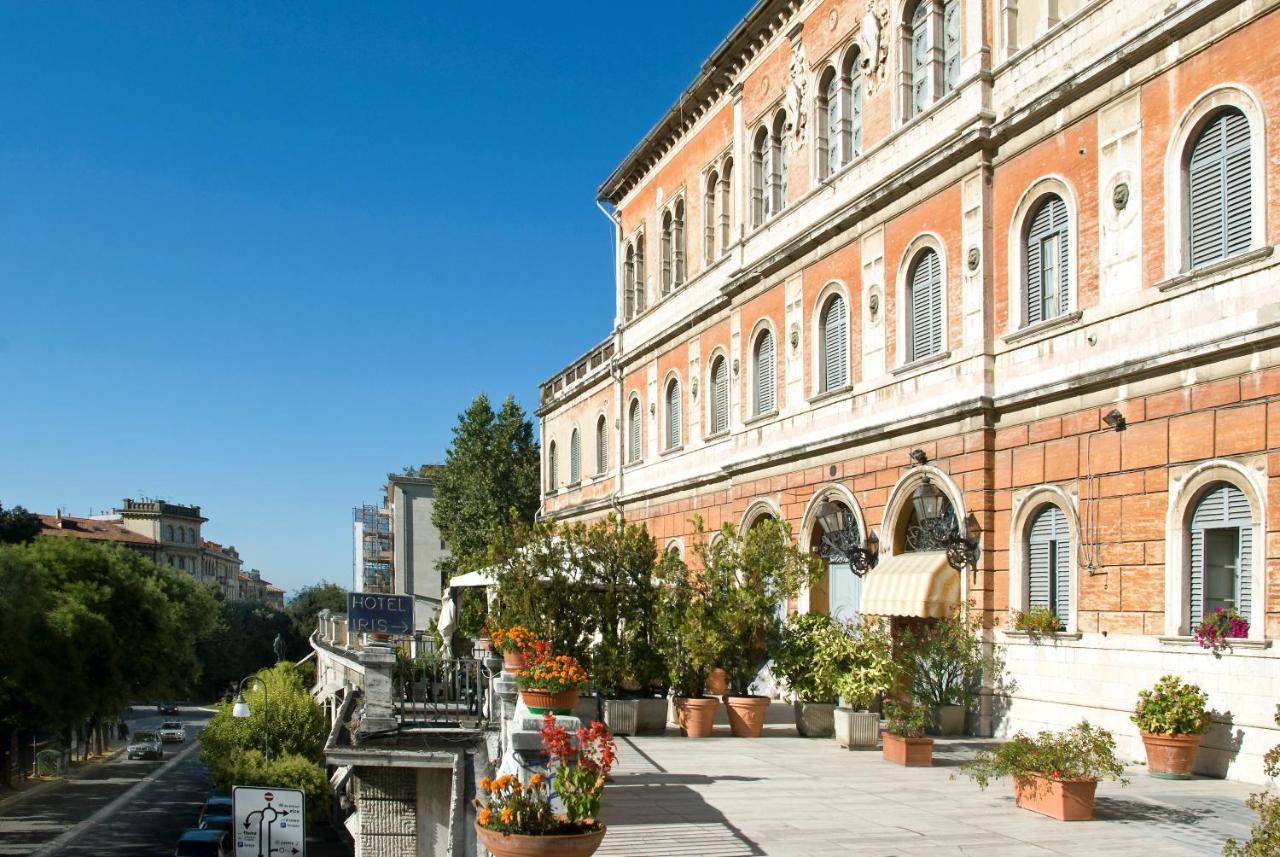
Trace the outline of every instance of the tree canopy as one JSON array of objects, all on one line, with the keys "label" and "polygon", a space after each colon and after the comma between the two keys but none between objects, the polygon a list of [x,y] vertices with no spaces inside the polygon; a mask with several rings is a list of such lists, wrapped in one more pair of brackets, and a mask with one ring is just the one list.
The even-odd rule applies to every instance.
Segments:
[{"label": "tree canopy", "polygon": [[345,615],[347,608],[347,591],[337,584],[326,581],[322,581],[296,591],[284,611],[290,620],[295,638],[305,644],[316,627],[317,616],[321,610],[327,609]]},{"label": "tree canopy", "polygon": [[0,544],[23,544],[31,542],[41,532],[42,526],[39,516],[30,512],[21,506],[16,506],[11,509],[0,508]]}]

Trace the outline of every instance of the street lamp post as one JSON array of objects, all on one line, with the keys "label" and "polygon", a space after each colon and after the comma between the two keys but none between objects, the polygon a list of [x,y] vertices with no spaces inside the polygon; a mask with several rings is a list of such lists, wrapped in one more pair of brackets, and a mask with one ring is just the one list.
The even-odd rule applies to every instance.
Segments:
[{"label": "street lamp post", "polygon": [[268,716],[269,712],[267,687],[265,682],[255,674],[246,677],[240,681],[235,702],[232,711],[233,718],[248,718],[251,712],[244,695],[244,688],[246,683],[255,681],[260,685],[263,693],[264,745],[264,759],[270,759],[269,734],[269,721]]}]

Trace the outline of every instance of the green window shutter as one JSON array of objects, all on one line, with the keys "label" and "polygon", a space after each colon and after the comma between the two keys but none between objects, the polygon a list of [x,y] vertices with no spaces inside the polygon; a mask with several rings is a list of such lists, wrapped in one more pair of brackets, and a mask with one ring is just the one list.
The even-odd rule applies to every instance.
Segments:
[{"label": "green window shutter", "polygon": [[930,100],[929,69],[930,40],[929,33],[929,2],[922,0],[917,5],[913,15],[911,26],[911,61],[912,115],[918,115],[924,110]]},{"label": "green window shutter", "polygon": [[1057,505],[1047,504],[1034,516],[1028,535],[1028,605],[1033,608],[1052,609],[1064,624],[1069,612],[1071,542],[1065,514]]},{"label": "green window shutter", "polygon": [[775,351],[772,332],[766,329],[758,336],[755,352],[755,415],[769,413],[775,410],[776,406],[775,392],[776,388],[775,373]]},{"label": "green window shutter", "polygon": [[842,387],[847,383],[846,358],[848,347],[847,316],[845,302],[841,296],[835,295],[828,301],[821,320],[821,369],[820,390],[825,391]]},{"label": "green window shutter", "polygon": [[608,449],[607,426],[606,419],[602,416],[597,420],[596,437],[597,459],[597,474],[603,474],[607,471],[608,465]]},{"label": "green window shutter", "polygon": [[844,159],[848,160],[862,152],[862,110],[863,94],[860,75],[855,64],[852,76],[850,103],[850,135],[851,139]]},{"label": "green window shutter", "polygon": [[1251,575],[1252,538],[1253,534],[1252,513],[1247,497],[1235,485],[1221,483],[1207,490],[1197,504],[1190,523],[1190,618],[1193,625],[1202,620],[1205,612],[1206,590],[1206,564],[1209,558],[1207,530],[1238,530],[1238,553],[1236,559],[1234,590],[1236,611],[1247,618],[1251,609],[1252,584]]},{"label": "green window shutter", "polygon": [[942,351],[942,290],[940,257],[931,249],[926,249],[918,255],[911,277],[908,329],[908,355],[911,362]]},{"label": "green window shutter", "polygon": [[945,0],[943,7],[944,55],[943,95],[953,90],[959,78],[961,57],[960,44],[960,34],[961,24],[959,0]]},{"label": "green window shutter", "polygon": [[556,490],[558,482],[557,477],[556,445],[553,441],[548,448],[548,488],[553,491]]},{"label": "green window shutter", "polygon": [[[1056,195],[1050,195],[1035,209],[1028,227],[1025,245],[1026,324],[1034,324],[1057,316],[1067,310],[1069,293],[1068,272],[1069,251],[1067,211],[1064,201]],[[1052,258],[1045,258],[1045,250],[1051,250]]]},{"label": "green window shutter", "polygon": [[729,387],[726,361],[723,357],[717,359],[712,370],[712,432],[717,434],[728,430]]},{"label": "green window shutter", "polygon": [[1248,120],[1238,109],[1230,108],[1217,113],[1203,128],[1192,147],[1187,167],[1190,267],[1194,268],[1217,261],[1247,249],[1251,239],[1251,207],[1252,203],[1250,138]]},{"label": "green window shutter", "polygon": [[667,417],[667,430],[666,445],[668,449],[673,449],[681,445],[681,407],[680,386],[678,380],[673,380],[667,387],[666,405]]},{"label": "green window shutter", "polygon": [[580,480],[580,438],[578,430],[574,429],[571,435],[570,456],[570,482],[576,485]]}]

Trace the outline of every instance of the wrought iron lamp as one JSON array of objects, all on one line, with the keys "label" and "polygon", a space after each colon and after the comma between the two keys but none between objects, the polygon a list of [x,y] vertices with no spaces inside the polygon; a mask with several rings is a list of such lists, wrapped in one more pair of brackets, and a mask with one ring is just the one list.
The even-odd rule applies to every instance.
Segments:
[{"label": "wrought iron lamp", "polygon": [[846,562],[855,576],[862,577],[876,565],[878,553],[878,538],[873,531],[868,533],[865,540],[861,538],[855,521],[847,508],[826,498],[816,511],[817,521],[822,530],[821,544],[817,552],[832,562]]},{"label": "wrought iron lamp", "polygon": [[244,691],[246,683],[255,682],[261,687],[263,693],[264,758],[270,760],[268,696],[266,683],[259,677],[254,675],[246,677],[239,682],[236,699],[232,709],[232,716],[236,718],[246,718],[250,717],[251,712],[244,695]]},{"label": "wrought iron lamp", "polygon": [[945,495],[926,475],[915,490],[912,499],[916,520],[908,529],[905,540],[913,551],[945,551],[950,565],[958,571],[962,571],[967,567],[976,569],[977,552],[981,531],[975,516],[969,512],[964,521],[964,533],[960,532],[953,509]]}]

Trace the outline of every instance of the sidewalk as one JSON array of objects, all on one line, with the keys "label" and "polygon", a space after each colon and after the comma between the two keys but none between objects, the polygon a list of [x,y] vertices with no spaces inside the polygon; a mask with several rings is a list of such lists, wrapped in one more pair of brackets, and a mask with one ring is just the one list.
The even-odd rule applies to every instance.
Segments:
[{"label": "sidewalk", "polygon": [[91,773],[96,766],[118,757],[127,747],[127,739],[120,740],[113,739],[107,743],[106,752],[100,755],[94,754],[83,760],[73,758],[66,773],[47,777],[30,776],[23,779],[14,787],[0,790],[0,808],[13,804],[37,795],[46,789],[63,782],[80,778]]},{"label": "sidewalk", "polygon": [[979,853],[986,857],[1038,857],[1093,854],[1120,857],[1219,855],[1226,837],[1246,838],[1255,816],[1243,803],[1255,786],[1219,780],[1168,781],[1151,778],[1141,766],[1130,770],[1131,785],[1099,784],[1095,822],[1061,823],[1015,807],[1008,781],[997,781],[984,793],[957,769],[988,741],[968,738],[937,740],[934,768],[905,768],[883,761],[879,751],[844,751],[831,739],[802,739],[776,710],[762,739],[733,739],[723,725],[711,739],[689,740],[671,730],[666,737],[618,738],[619,763],[605,795],[605,822],[610,826],[599,857],[632,857],[643,854],[696,854],[704,857],[845,855],[849,857],[957,857]]}]

